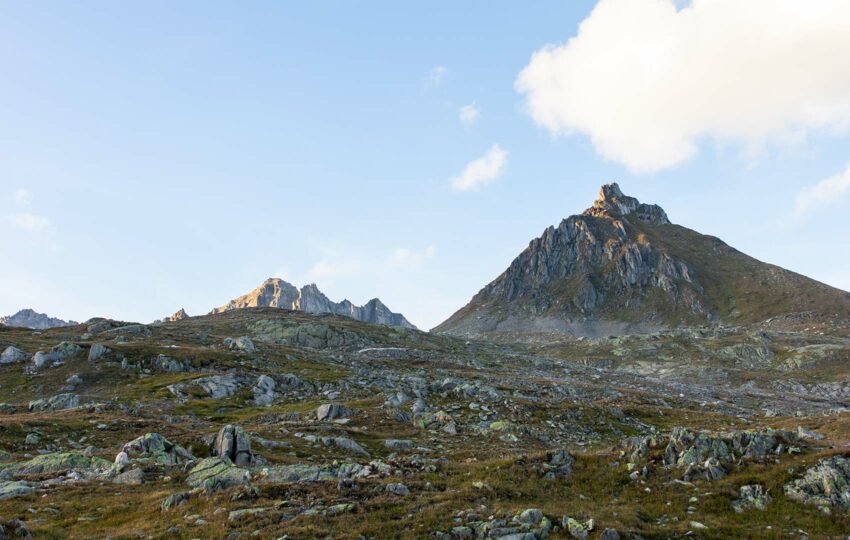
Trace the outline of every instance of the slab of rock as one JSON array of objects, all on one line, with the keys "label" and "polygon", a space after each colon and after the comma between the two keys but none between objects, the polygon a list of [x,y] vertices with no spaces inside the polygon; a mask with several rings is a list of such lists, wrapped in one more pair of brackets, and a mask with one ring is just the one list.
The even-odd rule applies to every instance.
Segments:
[{"label": "slab of rock", "polygon": [[26,495],[35,491],[35,487],[31,483],[22,481],[0,481],[0,500],[8,499]]},{"label": "slab of rock", "polygon": [[312,482],[336,480],[337,474],[332,470],[313,465],[301,464],[293,464],[271,467],[264,469],[263,473],[265,481],[276,484],[279,483],[285,484],[290,483],[307,483]]},{"label": "slab of rock", "polygon": [[249,484],[251,479],[250,472],[242,468],[235,466],[227,457],[211,457],[200,461],[189,473],[186,479],[186,484],[194,488],[203,488],[207,493],[235,486]]},{"label": "slab of rock", "polygon": [[195,379],[190,381],[172,384],[167,387],[170,392],[181,399],[188,399],[190,396],[186,391],[187,388],[194,387],[205,393],[207,398],[218,399],[229,397],[238,391],[240,387],[240,383],[234,375],[229,374],[227,375],[217,375]]},{"label": "slab of rock", "polygon": [[140,485],[144,483],[144,471],[139,468],[131,469],[115,476],[112,481],[116,484],[129,485]]},{"label": "slab of rock", "polygon": [[0,478],[12,478],[23,475],[50,473],[65,473],[72,470],[81,471],[97,471],[110,469],[111,463],[99,457],[88,457],[83,454],[75,452],[67,453],[54,453],[41,455],[24,462],[8,464],[0,466]]},{"label": "slab of rock", "polygon": [[54,411],[68,409],[78,407],[80,403],[80,397],[78,394],[64,393],[49,398],[30,401],[28,405],[28,409],[33,412],[40,411]]},{"label": "slab of rock", "polygon": [[405,485],[401,483],[391,483],[386,485],[386,492],[394,494],[400,496],[406,496],[410,494],[409,488]]},{"label": "slab of rock", "polygon": [[408,450],[413,448],[413,442],[409,440],[388,439],[384,441],[384,446],[391,449],[396,450]]},{"label": "slab of rock", "polygon": [[14,363],[23,362],[27,360],[28,356],[24,351],[13,346],[8,346],[0,355],[0,364],[9,364]]},{"label": "slab of rock", "polygon": [[246,431],[241,427],[227,424],[218,433],[213,443],[211,450],[213,456],[225,457],[238,466],[245,466],[253,464],[255,460],[254,455],[251,450],[250,437]]},{"label": "slab of rock", "polygon": [[353,440],[349,438],[341,437],[322,437],[320,441],[327,446],[335,446],[351,453],[367,457],[370,455],[368,451]]},{"label": "slab of rock", "polygon": [[153,364],[155,368],[165,371],[175,373],[190,371],[190,368],[182,361],[170,357],[166,355],[160,354],[154,359]]},{"label": "slab of rock", "polygon": [[158,433],[148,433],[125,444],[122,450],[131,459],[149,459],[165,465],[176,465],[194,459],[191,453],[180,445],[173,443]]}]

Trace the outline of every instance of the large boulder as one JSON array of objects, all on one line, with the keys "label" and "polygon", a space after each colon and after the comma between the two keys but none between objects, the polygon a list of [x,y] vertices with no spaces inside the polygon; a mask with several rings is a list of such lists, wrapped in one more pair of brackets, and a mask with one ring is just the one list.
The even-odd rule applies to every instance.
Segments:
[{"label": "large boulder", "polygon": [[227,424],[218,433],[211,449],[212,456],[225,457],[238,466],[246,466],[254,463],[255,457],[251,450],[249,434],[241,427]]},{"label": "large boulder", "polygon": [[821,460],[814,466],[806,470],[803,476],[784,486],[785,495],[791,499],[806,504],[816,505],[823,508],[832,509],[850,510],[850,458],[838,456]]},{"label": "large boulder", "polygon": [[251,479],[250,472],[234,465],[228,457],[209,457],[201,461],[191,469],[186,479],[186,484],[194,488],[203,488],[207,493],[235,486],[249,484]]},{"label": "large boulder", "polygon": [[28,405],[28,409],[33,412],[54,411],[68,409],[78,407],[80,403],[80,395],[71,393],[63,393],[47,398],[30,401]]},{"label": "large boulder", "polygon": [[0,355],[0,364],[8,364],[22,362],[27,360],[28,356],[24,351],[13,346],[8,346]]},{"label": "large boulder", "polygon": [[366,457],[370,455],[368,451],[352,439],[344,437],[322,437],[321,440],[324,445],[329,446],[334,446],[347,452]]},{"label": "large boulder", "polygon": [[321,468],[315,465],[299,464],[293,464],[291,465],[283,465],[271,467],[263,470],[264,479],[270,483],[304,483],[320,481],[328,481],[337,479],[337,474],[332,470]]},{"label": "large boulder", "polygon": [[62,342],[52,347],[49,352],[37,351],[33,357],[33,366],[37,369],[63,363],[67,359],[72,357],[83,351],[83,348],[74,343],[66,342]]},{"label": "large boulder", "polygon": [[31,493],[35,491],[35,487],[30,482],[18,481],[0,481],[0,500],[3,500],[13,498]]},{"label": "large boulder", "polygon": [[122,451],[131,459],[149,459],[165,465],[174,465],[194,459],[191,453],[180,445],[173,443],[158,433],[148,433],[125,444]]}]

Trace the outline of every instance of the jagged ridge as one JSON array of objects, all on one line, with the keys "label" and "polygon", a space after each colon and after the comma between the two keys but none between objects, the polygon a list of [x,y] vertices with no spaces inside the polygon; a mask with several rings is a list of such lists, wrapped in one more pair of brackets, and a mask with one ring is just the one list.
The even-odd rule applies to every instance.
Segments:
[{"label": "jagged ridge", "polygon": [[345,316],[365,322],[410,328],[416,328],[402,314],[393,312],[376,297],[362,306],[356,306],[347,299],[337,303],[332,301],[320,291],[315,284],[304,285],[301,289],[279,278],[269,278],[253,291],[237,298],[218,308],[212,309],[211,314],[248,307],[275,307],[313,313],[330,313]]},{"label": "jagged ridge", "polygon": [[53,328],[71,326],[79,324],[77,321],[65,321],[58,318],[54,318],[42,313],[38,313],[31,309],[23,309],[12,315],[0,317],[0,324],[13,327],[19,327],[43,330]]}]

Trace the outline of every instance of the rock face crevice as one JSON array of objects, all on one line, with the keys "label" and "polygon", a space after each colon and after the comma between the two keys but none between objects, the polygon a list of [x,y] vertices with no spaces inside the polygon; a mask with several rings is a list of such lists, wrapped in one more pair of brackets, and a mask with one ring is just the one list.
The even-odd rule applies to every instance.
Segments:
[{"label": "rock face crevice", "polygon": [[557,332],[593,336],[653,331],[670,326],[704,324],[719,321],[756,322],[778,314],[816,309],[827,312],[817,296],[839,312],[850,313],[850,295],[780,268],[750,258],[716,239],[671,223],[665,211],[658,205],[641,203],[638,199],[623,194],[617,183],[602,185],[598,199],[583,213],[566,218],[557,226],[548,227],[540,237],[533,239],[502,274],[476,294],[467,305],[433,330],[456,335]]},{"label": "rock face crevice", "polygon": [[402,314],[393,312],[376,297],[362,306],[356,306],[347,299],[340,302],[334,302],[321,292],[314,283],[299,288],[279,278],[269,278],[253,291],[237,298],[218,308],[211,310],[212,314],[238,309],[254,307],[274,307],[312,313],[331,313],[370,323],[409,328],[416,328]]}]

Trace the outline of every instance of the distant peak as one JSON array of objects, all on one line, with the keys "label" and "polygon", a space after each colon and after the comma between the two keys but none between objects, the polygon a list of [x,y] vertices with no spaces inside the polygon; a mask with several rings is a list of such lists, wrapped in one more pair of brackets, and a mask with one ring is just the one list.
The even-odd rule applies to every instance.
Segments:
[{"label": "distant peak", "polygon": [[659,205],[641,203],[638,199],[624,194],[617,183],[607,183],[600,188],[599,196],[591,208],[585,210],[582,214],[598,217],[623,217],[633,215],[642,221],[658,225],[671,223],[665,212]]}]

